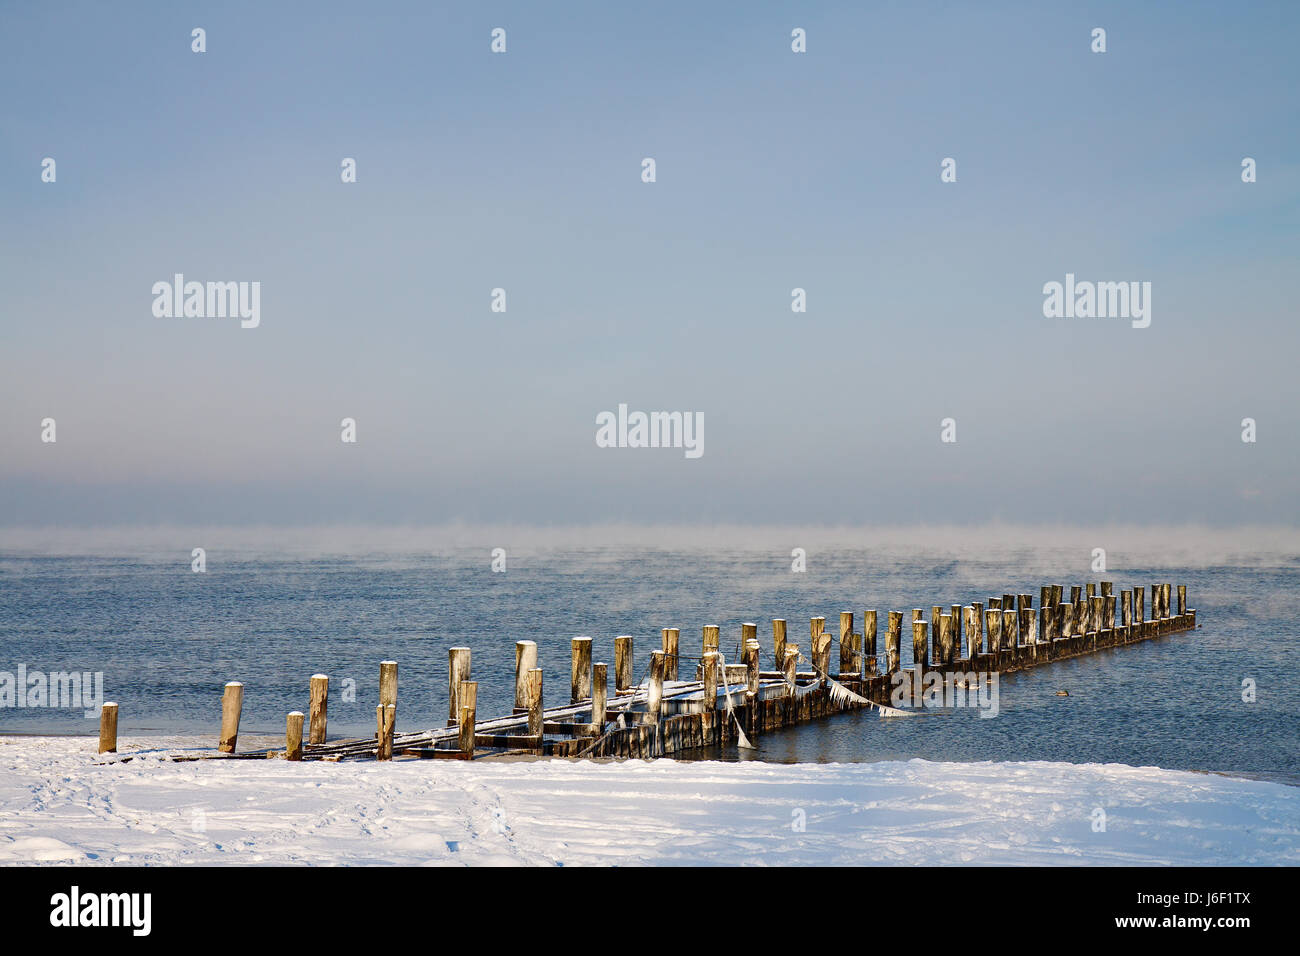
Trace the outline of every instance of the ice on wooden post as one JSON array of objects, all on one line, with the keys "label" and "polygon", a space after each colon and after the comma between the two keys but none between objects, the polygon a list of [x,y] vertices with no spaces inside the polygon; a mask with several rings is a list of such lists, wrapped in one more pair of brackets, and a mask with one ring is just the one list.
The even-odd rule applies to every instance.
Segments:
[{"label": "ice on wooden post", "polygon": [[463,753],[473,754],[475,746],[477,691],[477,682],[467,680],[461,682],[458,694],[459,706],[458,720],[459,726],[458,740],[459,750]]},{"label": "ice on wooden post", "polygon": [[887,621],[886,648],[886,672],[891,674],[898,671],[901,665],[901,627],[904,613],[900,611],[889,611]]},{"label": "ice on wooden post", "polygon": [[376,706],[377,726],[377,760],[390,760],[392,756],[393,739],[395,724],[396,706],[392,704],[381,704]]},{"label": "ice on wooden post", "polygon": [[379,702],[381,706],[391,706],[396,707],[398,694],[398,666],[397,662],[389,660],[380,662]]},{"label": "ice on wooden post", "polygon": [[747,696],[752,699],[756,698],[759,692],[760,684],[760,646],[756,636],[746,640],[742,650],[744,662],[747,666]]},{"label": "ice on wooden post", "polygon": [[820,616],[811,618],[810,623],[810,641],[813,664],[824,686],[826,677],[829,673],[830,643],[831,639],[829,634],[825,633],[825,618]]},{"label": "ice on wooden post", "polygon": [[460,706],[459,694],[462,683],[470,679],[471,673],[471,648],[458,646],[449,649],[449,665],[448,676],[449,698],[449,710],[448,727],[458,725]]},{"label": "ice on wooden post", "polygon": [[633,678],[633,637],[626,635],[615,638],[615,687],[617,692],[628,690],[631,686]]},{"label": "ice on wooden post", "polygon": [[647,711],[651,722],[658,722],[662,703],[663,689],[664,656],[662,651],[653,651],[651,660],[647,699]]},{"label": "ice on wooden post", "polygon": [[717,693],[719,681],[719,654],[715,651],[706,651],[702,658],[703,696],[703,704],[706,711],[716,710],[718,705]]},{"label": "ice on wooden post", "polygon": [[772,619],[774,651],[774,659],[777,663],[777,667],[781,666],[785,656],[786,634],[786,620],[782,619]]},{"label": "ice on wooden post", "polygon": [[571,703],[577,703],[591,697],[592,638],[580,635],[571,639]]},{"label": "ice on wooden post", "polygon": [[784,677],[787,682],[792,685],[797,681],[797,662],[799,650],[797,645],[791,644],[787,644],[784,649],[785,655],[782,667]]},{"label": "ice on wooden post", "polygon": [[318,673],[310,678],[309,722],[308,743],[315,745],[325,743],[327,735],[327,724],[328,690],[329,680],[327,675]]},{"label": "ice on wooden post", "polygon": [[286,759],[290,761],[301,761],[303,752],[303,733],[304,713],[296,711],[287,714],[286,725]]},{"label": "ice on wooden post", "polygon": [[222,722],[218,751],[225,753],[235,753],[242,707],[243,685],[239,682],[230,682],[225,685],[222,700]]},{"label": "ice on wooden post", "polygon": [[98,750],[99,754],[117,752],[118,703],[114,702],[105,702],[101,707]]},{"label": "ice on wooden post", "polygon": [[536,642],[529,640],[516,641],[515,691],[513,709],[516,714],[527,712],[527,678],[528,672],[537,666],[537,646]]},{"label": "ice on wooden post", "polygon": [[544,730],[543,685],[543,672],[541,668],[532,668],[527,672],[525,686],[526,694],[525,699],[528,715],[528,736],[541,737]]},{"label": "ice on wooden post", "polygon": [[591,721],[598,729],[603,727],[606,720],[607,696],[607,665],[603,663],[595,663],[592,669],[593,682],[592,693],[592,717]]}]

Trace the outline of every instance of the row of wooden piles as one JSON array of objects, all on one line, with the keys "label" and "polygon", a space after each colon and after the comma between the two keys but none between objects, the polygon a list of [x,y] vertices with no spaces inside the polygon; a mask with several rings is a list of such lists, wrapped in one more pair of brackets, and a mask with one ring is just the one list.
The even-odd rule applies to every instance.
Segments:
[{"label": "row of wooden piles", "polygon": [[[375,738],[327,741],[329,677],[321,673],[311,676],[308,716],[295,710],[286,717],[286,748],[239,756],[281,756],[290,760],[411,757],[467,759],[492,754],[529,754],[543,756],[649,757],[729,743],[738,739],[869,705],[829,691],[831,678],[872,703],[888,705],[902,663],[903,611],[887,612],[883,667],[879,666],[877,610],[867,610],[857,633],[854,611],[840,612],[838,672],[832,672],[832,638],[822,617],[811,618],[808,654],[788,639],[785,619],[772,620],[772,668],[764,670],[756,623],[742,623],[736,664],[725,661],[717,624],[702,627],[702,656],[688,659],[679,653],[680,629],[664,628],[645,680],[634,685],[632,636],[615,638],[614,690],[609,689],[607,663],[592,661],[592,638],[584,636],[571,639],[570,704],[549,710],[543,707],[543,677],[535,641],[516,641],[514,709],[510,715],[479,721],[477,713],[478,683],[471,678],[471,648],[452,647],[448,659],[449,710],[446,728],[401,734],[396,731],[398,664],[381,661]],[[1195,627],[1196,610],[1187,608],[1185,585],[1178,585],[1176,610],[1170,583],[1151,587],[1151,618],[1146,617],[1145,587],[1114,591],[1110,581],[1071,587],[1068,601],[1060,585],[1042,586],[1037,609],[1031,593],[1007,594],[967,605],[933,606],[927,621],[924,608],[912,609],[911,680],[919,682],[927,671],[1012,671]],[[243,698],[243,684],[230,681],[223,692],[219,755],[235,756]],[[116,752],[118,704],[103,704],[99,752]]]}]

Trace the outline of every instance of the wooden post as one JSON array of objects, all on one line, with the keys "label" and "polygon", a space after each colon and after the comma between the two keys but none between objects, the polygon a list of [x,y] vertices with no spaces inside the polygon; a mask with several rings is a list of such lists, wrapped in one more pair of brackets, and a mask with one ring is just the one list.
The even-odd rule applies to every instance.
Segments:
[{"label": "wooden post", "polygon": [[1058,636],[1062,638],[1068,638],[1073,636],[1075,632],[1075,604],[1068,602],[1062,602],[1058,607],[1059,630],[1060,632]]},{"label": "wooden post", "polygon": [[705,625],[702,629],[702,643],[704,651],[719,651],[719,625]]},{"label": "wooden post", "polygon": [[928,626],[924,620],[912,621],[913,635],[913,651],[914,665],[912,671],[912,693],[914,697],[919,698],[921,693],[923,677],[927,667]]},{"label": "wooden post", "polygon": [[571,639],[571,703],[577,703],[591,697],[592,638],[581,636]]},{"label": "wooden post", "polygon": [[304,714],[294,710],[287,715],[286,728],[286,758],[290,761],[302,761],[303,747],[302,735],[304,719]]},{"label": "wooden post", "polygon": [[308,743],[315,745],[325,743],[327,734],[328,675],[317,673],[310,678],[309,727]]},{"label": "wooden post", "polygon": [[471,673],[471,650],[467,647],[451,647],[449,651],[449,669],[448,673],[449,699],[449,712],[448,727],[458,725],[460,713],[460,702],[459,697],[461,684],[469,680]]},{"label": "wooden post", "polygon": [[460,752],[473,755],[475,746],[477,689],[477,682],[466,680],[461,683],[458,695],[460,708],[459,713],[459,726],[458,743]]},{"label": "wooden post", "polygon": [[974,627],[970,632],[970,643],[972,648],[971,659],[973,660],[981,653],[984,646],[984,628],[985,620],[984,607],[981,602],[973,602],[972,607],[974,611],[973,619]]},{"label": "wooden post", "polygon": [[607,703],[607,665],[603,663],[593,664],[592,715],[591,723],[596,725],[598,729],[602,728],[606,721]]},{"label": "wooden post", "polygon": [[1050,630],[1051,612],[1050,608],[1046,606],[1041,606],[1038,610],[1036,622],[1032,630],[1032,638],[1031,643],[1038,644],[1050,640],[1049,635]]},{"label": "wooden post", "polygon": [[617,693],[627,690],[631,687],[634,676],[633,671],[633,637],[626,635],[615,638],[615,683]]},{"label": "wooden post", "polygon": [[825,617],[812,617],[810,623],[810,643],[813,663],[821,678],[821,684],[825,686],[825,675],[829,675],[830,661],[830,636],[825,633]]},{"label": "wooden post", "polygon": [[898,671],[901,665],[901,628],[903,613],[898,611],[889,611],[887,621],[886,650],[886,673],[892,674]]},{"label": "wooden post", "polygon": [[239,682],[230,682],[225,685],[222,701],[222,716],[221,733],[219,743],[219,752],[228,753],[234,753],[236,748],[239,725],[242,707],[243,685]]},{"label": "wooden post", "polygon": [[1102,622],[1104,618],[1104,599],[1099,595],[1095,595],[1090,598],[1089,619],[1090,631],[1096,633],[1102,629]]},{"label": "wooden post", "polygon": [[864,610],[863,627],[864,653],[864,668],[867,675],[872,676],[878,673],[878,619],[877,610],[873,609]]},{"label": "wooden post", "polygon": [[1167,619],[1171,617],[1172,609],[1172,587],[1171,583],[1164,583],[1162,586],[1162,605],[1163,617]]},{"label": "wooden post", "polygon": [[990,596],[988,599],[988,608],[994,610],[1001,610],[1002,606],[1001,598],[994,596]]},{"label": "wooden post", "polygon": [[534,641],[524,640],[516,642],[515,695],[513,709],[516,714],[524,713],[528,710],[527,695],[527,676],[529,671],[537,667],[537,645]]},{"label": "wooden post", "polygon": [[1114,594],[1108,594],[1103,597],[1104,605],[1103,623],[1102,630],[1113,630],[1115,626],[1116,610],[1116,603],[1117,599]]},{"label": "wooden post", "polygon": [[526,673],[526,705],[528,709],[528,735],[534,737],[541,737],[544,731],[543,684],[543,671],[539,668],[533,668]]},{"label": "wooden post", "polygon": [[1113,582],[1103,581],[1100,584],[1100,594],[1104,597],[1108,597],[1112,595],[1113,591]]},{"label": "wooden post", "polygon": [[854,612],[850,611],[840,611],[839,636],[840,662],[839,669],[840,674],[844,675],[852,672],[854,659],[853,634]]},{"label": "wooden post", "polygon": [[1002,597],[1001,608],[1004,612],[1008,610],[1015,610],[1015,606],[1016,596],[1012,594],[1004,594]]},{"label": "wooden post", "polygon": [[665,680],[677,681],[679,673],[678,656],[680,628],[663,628],[661,632],[661,644],[665,657]]},{"label": "wooden post", "polygon": [[944,664],[944,659],[940,651],[940,629],[942,610],[941,606],[932,606],[930,622],[931,626],[931,643],[928,660],[937,665]]},{"label": "wooden post", "polygon": [[751,700],[756,699],[759,692],[760,682],[760,646],[757,638],[748,638],[743,647],[744,660],[747,665],[747,695]]},{"label": "wooden post", "polygon": [[774,659],[777,663],[778,667],[783,666],[785,656],[786,634],[786,621],[783,619],[773,619],[772,623],[774,647]]},{"label": "wooden post", "polygon": [[953,650],[952,663],[961,657],[963,628],[963,609],[961,604],[953,604],[950,608],[950,613],[952,618],[953,636]]},{"label": "wooden post", "polygon": [[377,737],[378,743],[377,760],[392,760],[393,742],[396,708],[393,704],[379,704],[377,708]]},{"label": "wooden post", "polygon": [[743,660],[746,649],[751,641],[756,645],[758,644],[756,623],[742,623],[741,627],[742,631],[740,645]]},{"label": "wooden post", "polygon": [[973,662],[980,652],[980,648],[976,640],[976,629],[974,624],[975,608],[968,604],[962,610],[964,621],[964,628],[967,635],[966,658]]},{"label": "wooden post", "polygon": [[704,689],[703,694],[704,711],[715,711],[718,706],[717,690],[719,681],[718,658],[718,653],[714,651],[708,651],[703,655],[702,664]]},{"label": "wooden post", "polygon": [[924,614],[924,609],[920,608],[914,608],[912,611],[912,622],[923,620]]},{"label": "wooden post", "polygon": [[1001,651],[1001,637],[1002,611],[998,608],[990,608],[985,611],[985,627],[987,634],[987,643],[988,653],[995,656],[995,662]]},{"label": "wooden post", "polygon": [[98,753],[115,753],[117,749],[118,704],[114,702],[104,702],[101,708]]},{"label": "wooden post", "polygon": [[1187,613],[1186,590],[1186,585],[1181,584],[1177,586],[1177,612],[1180,617]]},{"label": "wooden post", "polygon": [[1040,592],[1039,609],[1055,607],[1052,599],[1052,594],[1053,586],[1049,585],[1040,586]]},{"label": "wooden post", "polygon": [[389,660],[380,662],[379,695],[379,705],[396,707],[398,694],[398,664],[394,661]]},{"label": "wooden post", "polygon": [[1134,623],[1139,626],[1145,622],[1145,588],[1138,587],[1134,589]]},{"label": "wooden post", "polygon": [[1122,626],[1126,629],[1131,628],[1133,621],[1133,591],[1130,589],[1125,589],[1121,591],[1121,620]]},{"label": "wooden post", "polygon": [[1027,603],[1018,609],[1018,646],[1027,646],[1035,643],[1035,629],[1036,619],[1031,606]]},{"label": "wooden post", "polygon": [[954,636],[954,616],[950,614],[941,614],[940,619],[939,639],[940,651],[940,664],[945,665],[951,665],[955,659]]},{"label": "wooden post", "polygon": [[796,682],[797,670],[798,646],[791,644],[785,644],[785,656],[782,667],[785,680],[792,685]]},{"label": "wooden post", "polygon": [[658,722],[662,703],[663,683],[664,656],[662,651],[654,651],[652,655],[649,680],[647,706],[650,722]]}]

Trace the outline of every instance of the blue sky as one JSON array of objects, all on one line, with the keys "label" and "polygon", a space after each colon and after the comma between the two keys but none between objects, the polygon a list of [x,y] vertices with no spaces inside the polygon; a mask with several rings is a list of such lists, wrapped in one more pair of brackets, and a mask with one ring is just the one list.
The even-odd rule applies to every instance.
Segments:
[{"label": "blue sky", "polygon": [[[719,521],[762,524],[936,521],[1299,523],[1295,281],[1300,229],[1298,6],[1290,4],[719,4],[505,4],[261,5],[0,5],[0,524]],[[179,271],[189,279],[261,281],[262,324],[153,317],[151,286]],[[1152,326],[1138,331],[1121,319],[1044,319],[1041,287],[1065,277],[1152,282]],[[619,406],[704,413],[706,454],[595,447],[595,416]],[[341,418],[358,420],[358,444],[339,442]],[[339,182],[341,158],[357,159],[358,183]],[[490,30],[507,29],[508,53],[489,52]],[[807,29],[808,53],[790,52],[791,28]],[[791,288],[807,289],[808,313],[790,312]],[[1240,182],[1243,156],[1258,161],[1258,183]],[[958,182],[939,182],[942,158],[957,159]],[[58,443],[39,441],[44,417],[58,420]],[[489,311],[492,288],[507,289],[508,312]],[[1257,419],[1258,442],[1240,442],[1242,418]],[[190,52],[192,27],[207,30],[207,53]],[[957,419],[957,443],[939,442],[944,417]],[[1088,49],[1095,26],[1107,29],[1107,53]],[[657,183],[640,182],[644,156],[656,158]],[[45,156],[57,160],[57,183],[39,180]]]}]

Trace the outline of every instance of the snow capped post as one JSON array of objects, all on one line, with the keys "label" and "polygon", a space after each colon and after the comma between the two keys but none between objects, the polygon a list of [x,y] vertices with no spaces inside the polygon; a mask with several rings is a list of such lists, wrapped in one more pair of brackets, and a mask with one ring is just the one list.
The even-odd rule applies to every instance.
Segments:
[{"label": "snow capped post", "polygon": [[327,727],[328,675],[317,673],[310,678],[309,727],[308,743],[315,745],[326,743]]},{"label": "snow capped post", "polygon": [[592,716],[591,723],[596,726],[598,735],[606,720],[607,698],[607,665],[603,663],[595,663],[592,669],[593,678],[592,699]]},{"label": "snow capped post", "polygon": [[912,681],[912,689],[913,695],[920,695],[923,676],[926,669],[928,636],[928,624],[923,620],[912,621],[913,635],[913,655],[914,663]]},{"label": "snow capped post", "polygon": [[118,703],[114,702],[104,702],[101,708],[98,753],[109,753],[116,752],[117,744]]},{"label": "snow capped post", "polygon": [[[747,697],[751,698],[751,703],[758,697],[760,682],[760,646],[756,637],[749,637],[744,640],[742,651],[743,661],[747,667]],[[755,625],[748,625],[749,628]]]},{"label": "snow capped post", "polygon": [[459,721],[459,696],[461,684],[470,678],[471,670],[471,648],[459,646],[449,649],[448,685],[449,689],[449,715],[447,726],[456,726]]},{"label": "snow capped post", "polygon": [[633,637],[626,635],[615,637],[615,685],[617,693],[630,689],[633,679]]},{"label": "snow capped post", "polygon": [[[459,692],[459,725],[458,744],[461,752],[472,756],[475,746],[477,682],[466,680],[461,682]],[[389,751],[391,757],[391,737],[389,743]]]},{"label": "snow capped post", "polygon": [[704,653],[711,650],[719,651],[719,636],[720,630],[718,625],[705,625],[702,629],[702,641]]},{"label": "snow capped post", "polygon": [[290,761],[302,761],[302,735],[304,716],[301,712],[294,711],[287,714],[286,727],[286,759]]},{"label": "snow capped post", "polygon": [[516,643],[515,694],[513,709],[514,713],[519,714],[525,713],[528,707],[527,698],[527,678],[528,672],[537,666],[537,646],[534,641],[524,640]]},{"label": "snow capped post", "polygon": [[662,651],[653,651],[652,655],[647,696],[647,711],[650,722],[657,723],[659,719],[663,692],[663,682],[664,656]]},{"label": "snow capped post", "polygon": [[939,664],[946,666],[952,664],[955,659],[953,641],[953,614],[941,614],[939,620],[939,645],[940,651]]},{"label": "snow capped post", "polygon": [[221,731],[218,750],[223,753],[234,753],[236,747],[242,706],[243,686],[241,682],[230,682],[225,685],[222,700],[222,718]]},{"label": "snow capped post", "polygon": [[703,710],[708,711],[716,710],[718,705],[717,693],[718,683],[718,653],[713,651],[708,651],[702,656],[702,674],[704,687],[703,692]]},{"label": "snow capped post", "polygon": [[663,628],[662,633],[662,649],[665,655],[665,679],[675,681],[679,679],[679,650],[680,628]]},{"label": "snow capped post", "polygon": [[544,732],[543,689],[543,671],[539,668],[531,668],[526,675],[526,705],[528,709],[528,735],[540,739]]},{"label": "snow capped post", "polygon": [[583,636],[571,639],[571,703],[577,703],[591,697],[592,638]]},{"label": "snow capped post", "polygon": [[742,653],[742,660],[745,660],[745,653],[750,643],[758,644],[756,623],[742,623],[741,628],[741,641],[740,645]]}]

